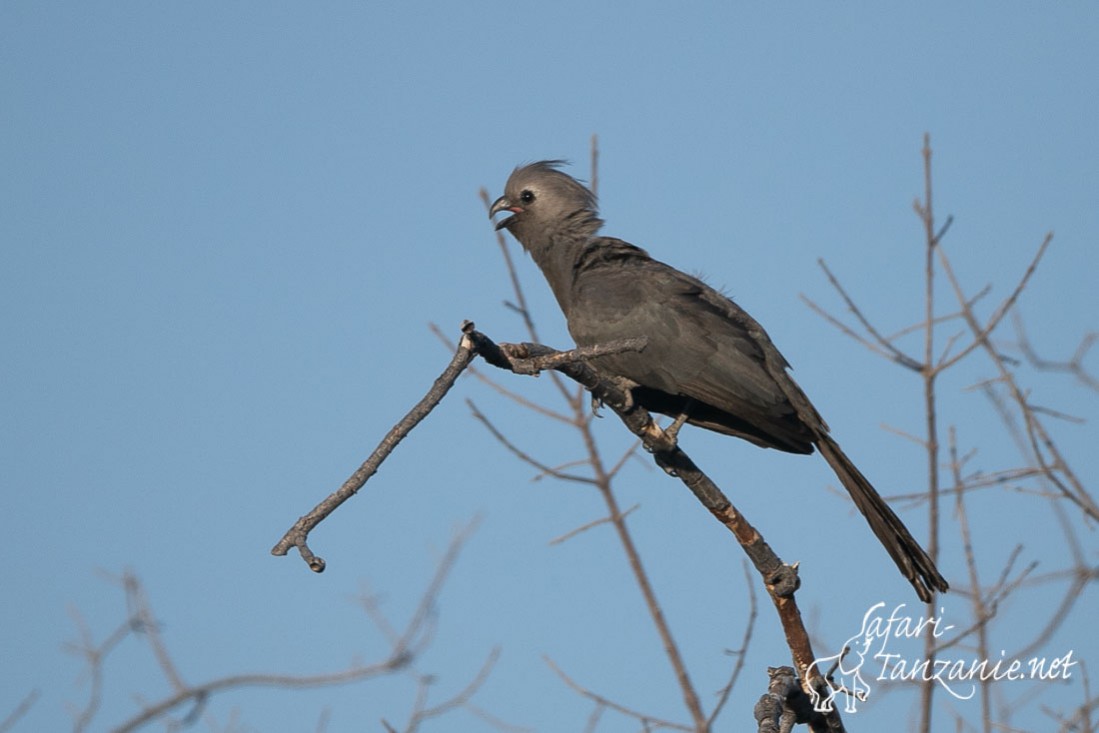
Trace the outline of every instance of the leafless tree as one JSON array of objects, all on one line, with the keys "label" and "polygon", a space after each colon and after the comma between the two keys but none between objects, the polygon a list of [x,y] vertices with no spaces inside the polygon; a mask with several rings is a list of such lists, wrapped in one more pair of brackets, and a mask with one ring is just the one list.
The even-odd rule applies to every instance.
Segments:
[{"label": "leafless tree", "polygon": [[[491,650],[478,673],[461,689],[440,702],[430,700],[432,675],[417,670],[416,660],[435,640],[440,592],[453,569],[462,548],[475,529],[475,521],[456,531],[412,613],[399,627],[393,624],[370,594],[359,598],[367,617],[390,644],[387,654],[370,663],[356,662],[330,672],[310,675],[265,672],[236,674],[191,683],[172,656],[168,641],[140,579],[129,570],[114,580],[124,593],[128,610],[125,620],[100,640],[77,611],[73,614],[79,637],[67,647],[84,662],[87,691],[84,701],[73,706],[73,733],[104,728],[106,722],[101,720],[105,681],[111,672],[112,655],[126,639],[140,640],[151,657],[150,665],[168,685],[170,692],[160,699],[142,701],[137,711],[127,719],[108,726],[115,733],[135,731],[155,724],[168,730],[181,730],[206,717],[207,704],[216,696],[231,696],[234,692],[252,687],[291,690],[363,683],[385,676],[402,675],[412,680],[417,693],[405,723],[397,728],[382,720],[386,729],[410,733],[419,730],[423,722],[462,707],[491,722],[501,731],[523,730],[498,721],[474,704],[473,697],[488,678],[498,658],[499,650]],[[35,700],[30,697],[0,725],[0,730],[10,730]],[[317,731],[325,730],[327,712],[319,712]],[[207,723],[216,730],[217,722],[208,718]]]},{"label": "leafless tree", "polygon": [[[945,641],[925,634],[923,654],[930,666],[947,650],[964,646],[987,660],[998,610],[1005,599],[1037,584],[1061,583],[1063,598],[1039,633],[1018,651],[1022,655],[1042,645],[1072,611],[1082,587],[1095,581],[1097,569],[1078,548],[1070,568],[1039,577],[1018,547],[991,580],[982,576],[987,562],[978,562],[966,497],[974,491],[1030,484],[1038,487],[1061,517],[1069,505],[1087,522],[1099,518],[1094,499],[1053,438],[1046,421],[1062,415],[1033,403],[1010,366],[1012,359],[993,340],[1008,313],[1012,313],[1053,239],[1047,234],[1011,293],[983,320],[976,307],[990,289],[967,295],[942,244],[952,220],[939,227],[934,216],[930,140],[924,139],[924,195],[914,203],[924,236],[924,307],[919,319],[889,335],[873,323],[822,260],[820,265],[856,323],[850,325],[807,298],[810,307],[869,350],[920,376],[924,409],[924,436],[908,436],[926,450],[927,487],[905,499],[926,504],[930,525],[929,553],[939,555],[947,529],[956,530],[963,553],[969,584],[956,590],[970,601],[972,624]],[[342,487],[291,528],[273,551],[281,555],[295,547],[316,571],[324,567],[305,542],[311,529],[338,505],[359,490],[393,448],[439,401],[462,372],[470,371],[492,389],[542,417],[568,425],[580,434],[586,454],[562,464],[552,464],[520,446],[470,401],[471,413],[508,451],[543,477],[593,486],[605,502],[606,516],[569,532],[562,540],[601,525],[611,525],[627,556],[629,567],[677,680],[688,721],[668,720],[620,703],[582,683],[547,659],[564,683],[592,702],[591,731],[609,711],[633,718],[646,729],[710,731],[742,669],[737,663],[718,703],[705,711],[633,538],[613,486],[622,468],[637,456],[640,444],[663,470],[685,483],[712,515],[732,532],[759,574],[781,622],[794,666],[770,670],[771,685],[755,711],[760,730],[779,730],[803,722],[815,730],[843,730],[838,713],[818,714],[806,705],[807,694],[837,683],[821,678],[796,602],[797,568],[784,564],[712,480],[684,453],[676,441],[677,423],[663,429],[585,361],[596,355],[643,348],[645,343],[626,341],[561,352],[542,345],[505,240],[497,234],[513,290],[508,306],[520,316],[531,343],[497,344],[467,321],[454,358],[421,403],[385,437],[378,449]],[[995,375],[982,385],[1005,425],[1016,436],[1022,457],[1020,464],[991,473],[969,471],[966,464],[973,452],[960,450],[957,425],[940,425],[941,378],[964,360],[984,354]],[[612,460],[606,459],[591,429],[588,396],[614,411],[639,442]],[[563,406],[543,405],[497,380],[473,364],[476,356],[495,367],[520,374],[549,373]],[[1073,357],[1060,363],[1037,357],[1017,324],[1017,350],[1040,368],[1071,373],[1085,386],[1095,387],[1083,361],[1095,338],[1087,336]],[[979,724],[984,732],[1009,723],[1013,708],[994,705],[993,684],[982,679]],[[1062,725],[1091,730],[1089,715],[1097,700],[1088,690],[1078,709],[1053,714]],[[930,732],[936,688],[933,679],[922,683],[919,729]],[[936,311],[936,287],[943,278],[956,302],[955,310],[944,315]],[[913,335],[922,335],[921,348],[910,352],[904,344]],[[591,181],[598,181],[596,144],[593,138]],[[944,520],[944,499],[952,498],[953,524]],[[1064,524],[1070,546],[1080,547],[1074,528]],[[743,641],[745,650],[753,637],[750,622]],[[975,723],[958,717],[957,726],[973,728]],[[579,384],[570,387],[561,374]]]},{"label": "leafless tree", "polygon": [[[924,136],[924,195],[913,204],[925,235],[924,310],[921,319],[886,336],[821,260],[821,267],[855,323],[851,325],[804,296],[805,303],[839,329],[877,355],[920,376],[923,392],[925,435],[909,436],[927,452],[927,489],[906,499],[926,501],[930,531],[929,553],[937,557],[947,525],[942,500],[952,496],[953,523],[964,558],[968,584],[951,590],[970,599],[970,624],[958,634],[942,641],[925,635],[924,657],[932,663],[947,649],[970,648],[977,659],[993,659],[992,651],[1014,645],[1016,659],[1035,653],[1068,618],[1085,587],[1099,579],[1099,566],[1083,551],[1076,525],[1099,520],[1099,505],[1060,447],[1048,422],[1069,416],[1033,402],[1014,365],[1018,362],[996,340],[1007,316],[1013,314],[1017,341],[1011,346],[1039,369],[1073,374],[1083,387],[1095,390],[1098,383],[1084,363],[1096,335],[1087,333],[1070,359],[1058,362],[1039,357],[1025,336],[1017,305],[1053,240],[1053,234],[1045,234],[1011,292],[983,319],[978,313],[979,304],[992,289],[988,286],[970,295],[957,275],[944,240],[953,220],[951,216],[939,227],[933,207],[932,151],[929,136]],[[1038,576],[1035,562],[1027,562],[1022,544],[1017,545],[992,578],[987,577],[987,560],[979,561],[980,549],[973,540],[967,499],[974,491],[1005,491],[1005,502],[1023,495],[1041,495],[1056,516],[1071,550],[1068,567]],[[939,380],[965,360],[983,355],[993,375],[977,385],[988,397],[1003,426],[1015,440],[1020,454],[1019,464],[988,472],[967,469],[977,448],[962,451],[958,436],[965,426],[949,425],[944,429],[939,416],[944,398]],[[1019,629],[997,629],[997,613],[1006,600],[1039,584],[1045,597],[1060,595],[1060,602],[1044,604],[1051,612],[1032,639],[1019,642]],[[980,681],[979,718],[956,718],[958,729],[1010,729],[1013,707],[995,704],[995,682]],[[1066,730],[1095,730],[1088,713],[1096,707],[1097,697],[1087,687],[1078,710],[1050,712]],[[932,729],[933,702],[939,688],[933,680],[922,683],[919,729],[925,733]],[[936,312],[936,290],[943,277],[954,300],[954,310],[945,314]],[[922,334],[922,348],[916,353],[902,347],[907,336]],[[942,466],[950,471],[947,479],[940,476]],[[990,641],[1001,630],[999,643]]]},{"label": "leafless tree", "polygon": [[[746,653],[756,632],[758,581],[765,590],[783,630],[790,656],[767,670],[749,670],[761,693],[753,714],[759,731],[788,730],[799,722],[816,731],[845,729],[837,711],[815,712],[809,696],[839,685],[814,664],[815,654],[796,602],[799,568],[783,563],[757,530],[677,442],[678,423],[662,427],[587,362],[596,355],[645,348],[643,338],[562,351],[543,346],[506,241],[496,235],[512,288],[507,306],[520,317],[528,342],[498,343],[466,321],[450,363],[420,401],[387,435],[345,483],[292,525],[271,551],[283,556],[295,548],[313,571],[322,573],[327,563],[308,546],[310,531],[365,485],[405,436],[436,407],[463,373],[474,374],[483,384],[541,418],[568,426],[580,437],[584,453],[564,463],[548,461],[522,445],[472,400],[466,401],[474,419],[517,460],[531,467],[537,476],[591,487],[601,497],[606,514],[555,539],[560,543],[597,528],[609,527],[622,549],[682,698],[684,718],[672,719],[617,701],[576,670],[565,670],[547,655],[545,662],[564,683],[592,705],[586,730],[594,731],[608,715],[624,716],[645,730],[711,731],[742,675]],[[955,271],[945,243],[953,218],[939,224],[934,213],[931,140],[924,138],[924,192],[914,205],[923,236],[923,306],[908,325],[884,329],[822,260],[819,264],[847,312],[841,317],[803,295],[813,310],[865,348],[918,377],[923,407],[921,436],[902,434],[926,452],[926,485],[899,499],[926,506],[930,531],[927,547],[934,558],[947,546],[959,548],[966,577],[951,590],[968,601],[968,622],[948,637],[922,636],[928,664],[962,649],[978,659],[991,659],[995,650],[1010,647],[1015,658],[1036,654],[1079,608],[1078,600],[1099,578],[1099,569],[1079,530],[1099,519],[1099,503],[1058,443],[1055,423],[1076,420],[1064,411],[1035,403],[1016,365],[1024,362],[1043,375],[1068,374],[1082,389],[1099,392],[1099,382],[1086,363],[1097,335],[1086,333],[1074,353],[1060,360],[1040,356],[1023,327],[1018,305],[1054,239],[1046,234],[1010,293],[983,317],[979,314],[990,287],[970,294]],[[648,455],[663,471],[682,482],[739,543],[756,575],[746,569],[750,613],[719,696],[707,706],[703,703],[629,525],[633,508],[623,508],[615,488],[624,468]],[[460,707],[473,709],[472,697],[490,673],[498,653],[494,650],[468,685],[443,702],[428,703],[429,677],[412,671],[412,662],[430,638],[431,607],[468,531],[458,535],[424,594],[419,608],[400,630],[395,629],[367,595],[361,600],[368,617],[391,642],[385,659],[319,676],[237,675],[197,684],[187,682],[173,662],[140,583],[129,573],[119,579],[132,610],[125,622],[99,642],[85,627],[73,649],[85,659],[90,684],[88,698],[74,713],[74,730],[86,730],[99,711],[102,677],[112,650],[128,636],[142,636],[173,693],[148,704],[113,730],[129,731],[155,720],[182,726],[200,716],[209,697],[247,686],[306,687],[408,672],[417,685],[416,701],[403,726],[381,721],[384,731],[415,731],[426,721]],[[1002,491],[1005,501],[1041,501],[1061,528],[1066,549],[1064,566],[1040,573],[1021,542],[997,563],[984,556],[974,531],[980,520],[969,510],[976,492]],[[1018,449],[1018,463],[990,471],[971,468],[977,447],[966,447],[967,424],[943,424],[944,377],[982,357],[991,375],[976,386]],[[1041,692],[1005,700],[994,681],[982,678],[977,686],[979,703],[953,715],[956,730],[1012,730],[1012,719]],[[1099,700],[1081,663],[1082,695],[1075,708],[1045,710],[1061,731],[1094,731]],[[1042,593],[1048,612],[1024,639],[1016,629],[1000,628],[1004,604],[1026,593]],[[609,457],[592,430],[592,400],[614,413],[637,439],[629,448]],[[476,363],[478,358],[491,367],[520,375],[549,374],[558,403],[538,402]],[[921,683],[918,729],[932,731],[938,687],[931,679]],[[9,729],[36,700],[33,692],[0,723],[0,732]],[[598,186],[598,148],[593,137],[590,181]],[[938,311],[943,285],[954,302],[945,314]],[[501,729],[515,729],[480,710],[480,715]],[[1000,335],[1005,323],[1014,323],[1014,341]],[[747,715],[736,711],[737,727]]]}]

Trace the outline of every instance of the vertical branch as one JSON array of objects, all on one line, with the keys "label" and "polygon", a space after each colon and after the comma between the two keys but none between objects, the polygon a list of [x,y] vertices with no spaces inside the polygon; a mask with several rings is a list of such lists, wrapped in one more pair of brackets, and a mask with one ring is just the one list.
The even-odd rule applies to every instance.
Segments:
[{"label": "vertical branch", "polygon": [[[518,312],[523,320],[524,326],[532,341],[541,343],[537,329],[528,307],[523,289],[506,241],[502,231],[496,231],[495,236],[506,266],[515,299],[514,303],[504,302]],[[549,371],[549,378],[570,404],[580,396],[578,391],[575,396],[570,392],[565,383],[555,371]],[[487,211],[491,206],[491,199],[486,189],[482,187],[479,192],[480,197]]]},{"label": "vertical branch", "polygon": [[[590,189],[592,193],[598,201],[599,183],[599,155],[598,138],[597,134],[593,133],[590,140],[590,157],[589,161],[590,169]],[[576,389],[575,397],[571,404],[578,405],[583,403],[584,399],[584,386],[577,384]]]},{"label": "vertical branch", "polygon": [[[1059,499],[1066,498],[1083,511],[1085,521],[1099,518],[1099,504],[1072,470],[1042,421],[1044,416],[1065,416],[1030,403],[1030,391],[1020,384],[1014,363],[992,339],[993,332],[1016,304],[1051,242],[1052,232],[1045,236],[1016,286],[987,319],[978,319],[974,305],[989,289],[970,297],[965,294],[942,242],[952,220],[948,215],[944,223],[936,224],[933,205],[932,153],[929,135],[923,137],[924,193],[913,202],[925,233],[925,317],[892,335],[883,336],[860,312],[826,267],[826,274],[866,333],[859,333],[811,302],[811,307],[844,332],[883,357],[921,374],[925,407],[925,438],[915,438],[926,450],[929,510],[929,555],[937,561],[942,533],[943,483],[949,465],[953,479],[954,505],[968,579],[972,624],[957,639],[934,647],[932,635],[925,636],[923,663],[932,668],[945,651],[972,637],[977,659],[990,659],[991,634],[999,603],[1022,584],[1035,565],[1028,566],[1015,579],[1009,578],[1022,545],[1017,546],[998,580],[982,586],[967,505],[969,492],[978,488],[1014,484],[1037,478],[1039,489],[1034,493],[1021,484],[1013,490],[1048,497],[1061,519]],[[954,428],[948,429],[948,446],[941,446],[937,415],[938,377],[977,349],[985,351],[998,374],[981,384],[996,408],[1003,423],[1030,465],[963,478],[966,456],[960,457]],[[1020,658],[1037,652],[1060,626],[1085,585],[1097,579],[1095,571],[1083,563],[1069,524],[1064,522],[1067,545],[1075,560],[1072,566],[1029,582],[1070,581],[1064,599],[1044,627],[1015,657]],[[960,333],[948,338],[936,362],[935,329],[939,324],[961,320],[973,335],[970,343],[955,349]],[[985,733],[997,728],[992,679],[979,680],[981,728]],[[930,732],[935,685],[927,680],[921,688],[919,731]],[[908,357],[895,344],[897,339],[924,330],[923,356]],[[944,284],[957,300],[958,311],[936,317],[936,287]],[[1088,335],[1071,361],[1056,365],[1083,378],[1082,356],[1093,339]],[[1036,366],[1042,366],[1023,343],[1019,349]],[[1017,703],[997,711],[1006,722]],[[958,725],[978,729],[957,716]],[[1086,706],[1097,700],[1088,693]],[[936,615],[932,605],[925,615]],[[1018,410],[1013,413],[1008,398]],[[1084,385],[1096,383],[1085,378]]]},{"label": "vertical branch", "polygon": [[[549,373],[569,406],[570,421],[580,435],[586,456],[584,461],[590,466],[593,476],[592,482],[599,491],[607,510],[607,521],[612,525],[626,556],[629,567],[640,590],[648,612],[654,623],[664,651],[670,663],[694,729],[700,733],[708,731],[710,725],[698,695],[689,677],[685,663],[643,564],[639,553],[613,490],[613,480],[616,469],[608,471],[602,457],[591,426],[584,386],[579,383],[574,391],[565,385],[555,370]],[[535,325],[528,311],[522,286],[502,235],[498,233],[498,238],[512,285],[517,310],[521,312],[528,332],[534,341],[538,341]],[[590,162],[590,182],[592,193],[598,193],[598,138],[594,134],[591,139]],[[480,194],[487,208],[490,204],[488,193],[483,188]]]},{"label": "vertical branch", "polygon": [[0,733],[6,733],[14,728],[15,724],[31,709],[40,696],[40,691],[36,689],[28,693],[12,711],[2,720],[0,720]]},{"label": "vertical branch", "polygon": [[[645,569],[613,490],[612,479],[605,467],[595,439],[582,397],[584,388],[578,385],[577,399],[569,401],[574,410],[575,424],[582,437],[594,475],[596,485],[607,507],[608,517],[623,548],[629,565],[657,631],[666,655],[671,665],[686,706],[696,730],[701,732],[709,730],[709,721],[703,710],[699,697],[691,681],[684,661]],[[598,194],[598,138],[594,133],[591,139],[590,170],[591,191]]]},{"label": "vertical branch", "polygon": [[973,349],[979,347],[986,352],[999,374],[999,379],[1017,405],[1023,420],[1032,458],[1048,481],[1067,499],[1075,504],[1092,519],[1099,519],[1099,506],[1071,467],[1046,429],[1036,408],[1029,403],[1029,393],[1020,386],[1013,371],[1008,368],[1002,355],[991,339],[991,333],[1000,320],[1013,306],[1022,291],[1026,286],[1051,242],[1053,236],[1051,232],[1046,234],[1034,257],[1017,286],[985,326],[981,326],[971,306],[964,297],[961,286],[949,260],[942,251],[938,252],[941,267],[961,305],[961,316],[974,335]]},{"label": "vertical branch", "polygon": [[610,477],[606,471],[591,430],[591,423],[583,413],[583,408],[578,408],[577,424],[589,453],[597,487],[607,507],[609,518],[627,557],[628,563],[656,628],[666,655],[672,667],[689,713],[696,730],[700,732],[709,731],[709,723],[697,693],[690,680],[686,665],[675,641],[651,583],[644,568],[641,558],[615,496]]},{"label": "vertical branch", "polygon": [[[938,240],[935,230],[932,196],[932,178],[930,136],[925,133],[922,153],[924,164],[924,198],[922,205],[917,199],[915,208],[924,225],[925,235],[925,325],[924,360],[921,371],[923,379],[927,437],[925,442],[928,460],[929,538],[927,550],[930,557],[937,563],[939,546],[938,527],[939,505],[939,447],[936,405],[936,375],[934,344],[934,255]],[[934,684],[924,683],[921,693],[921,718],[920,729],[922,733],[930,733],[931,715],[934,692]],[[934,641],[929,635],[925,640],[925,658],[933,664],[935,651]],[[933,614],[934,597],[928,604],[928,615]]]},{"label": "vertical branch", "polygon": [[[966,486],[962,474],[962,461],[958,456],[956,432],[952,425],[948,432],[950,461],[955,499],[955,513],[958,518],[971,590],[971,595],[977,640],[977,659],[990,659],[987,623],[992,615],[986,604],[980,582],[965,501]],[[980,700],[982,728],[982,733],[991,733],[992,728],[991,707],[991,681],[983,678],[980,681],[981,696]]]},{"label": "vertical branch", "polygon": [[590,143],[590,190],[598,197],[598,160],[599,156],[598,139],[597,134],[593,134]]}]

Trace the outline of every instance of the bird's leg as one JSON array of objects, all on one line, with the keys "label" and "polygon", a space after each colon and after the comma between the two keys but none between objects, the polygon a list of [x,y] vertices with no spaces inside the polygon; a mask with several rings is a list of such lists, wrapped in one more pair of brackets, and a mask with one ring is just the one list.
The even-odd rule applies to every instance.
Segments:
[{"label": "bird's leg", "polygon": [[687,420],[689,416],[688,412],[690,407],[695,400],[688,398],[684,404],[680,413],[669,427],[664,430],[665,435],[671,440],[673,444],[677,443],[677,439],[678,433]]},{"label": "bird's leg", "polygon": [[[694,401],[688,398],[682,406],[682,410],[669,427],[662,429],[656,422],[651,420],[646,430],[649,434],[654,445],[660,446],[659,450],[671,450],[677,448],[677,439],[679,431],[689,418],[689,407]],[[672,475],[676,475],[674,471],[664,468]]]}]

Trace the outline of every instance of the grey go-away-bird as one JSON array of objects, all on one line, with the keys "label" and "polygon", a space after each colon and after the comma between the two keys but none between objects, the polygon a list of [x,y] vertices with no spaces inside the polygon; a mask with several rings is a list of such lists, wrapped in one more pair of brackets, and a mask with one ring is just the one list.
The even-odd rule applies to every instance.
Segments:
[{"label": "grey go-away-bird", "polygon": [[543,161],[519,167],[509,176],[504,194],[491,205],[490,217],[504,211],[512,214],[495,225],[512,233],[541,269],[566,317],[570,333],[579,347],[641,336],[648,341],[643,350],[598,357],[591,364],[628,387],[635,404],[704,428],[748,440],[756,445],[804,455],[819,449],[893,560],[924,602],[931,600],[933,590],[947,591],[948,585],[922,547],[830,435],[828,426],[787,371],[789,365],[760,325],[738,305],[698,279],[651,258],[646,251],[624,241],[598,234],[603,222],[598,217],[595,196],[584,185],[560,170],[562,161]]}]

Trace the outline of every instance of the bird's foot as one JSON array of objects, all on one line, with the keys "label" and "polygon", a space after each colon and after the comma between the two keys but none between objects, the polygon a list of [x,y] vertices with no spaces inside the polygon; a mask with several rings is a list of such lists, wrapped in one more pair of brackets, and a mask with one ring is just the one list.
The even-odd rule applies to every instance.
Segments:
[{"label": "bird's foot", "polygon": [[668,427],[662,429],[654,422],[650,423],[649,432],[655,444],[662,446],[661,450],[671,450],[677,448],[678,444],[678,433],[689,418],[689,408],[693,401],[690,400],[684,404],[682,411]]},{"label": "bird's foot", "polygon": [[[649,423],[643,429],[646,434],[645,447],[651,452],[656,453],[674,451],[677,447],[677,438],[678,428],[675,423],[671,426],[665,429],[660,427],[655,421],[650,419]],[[676,475],[670,471],[670,475]]]},{"label": "bird's foot", "polygon": [[[621,400],[610,399],[609,403],[617,410],[624,413],[632,410],[635,405],[632,390],[638,384],[624,377],[613,376],[604,379],[614,386],[618,393],[613,397],[621,396]],[[608,401],[593,394],[591,402],[593,415],[600,418],[599,411]]]},{"label": "bird's foot", "polygon": [[677,445],[679,431],[687,421],[688,417],[689,417],[686,408],[679,416],[678,415],[670,426],[663,431],[667,439],[671,441],[673,445]]}]

